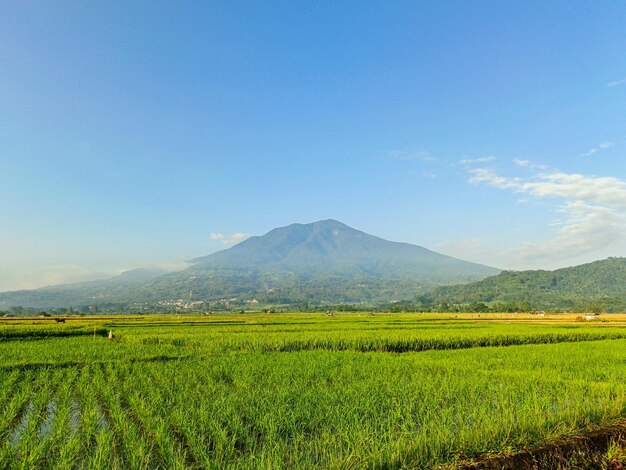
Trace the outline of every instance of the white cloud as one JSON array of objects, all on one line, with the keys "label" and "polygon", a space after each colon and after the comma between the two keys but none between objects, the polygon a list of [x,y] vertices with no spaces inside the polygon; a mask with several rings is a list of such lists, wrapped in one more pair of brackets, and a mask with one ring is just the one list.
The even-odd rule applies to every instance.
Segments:
[{"label": "white cloud", "polygon": [[252,235],[245,233],[237,232],[232,234],[218,233],[210,233],[209,237],[213,240],[219,241],[227,245],[230,245],[238,243],[250,237]]},{"label": "white cloud", "polygon": [[625,214],[609,207],[591,204],[581,201],[575,201],[563,205],[564,210],[570,215],[562,225],[555,237],[543,243],[527,243],[509,253],[524,262],[530,263],[539,262],[543,263],[559,261],[593,252],[610,245],[625,236],[624,218]]},{"label": "white cloud", "polygon": [[538,243],[525,243],[520,247],[503,254],[507,258],[519,265],[525,265],[554,263],[597,251],[626,240],[626,181],[613,177],[598,177],[556,172],[539,174],[530,180],[502,176],[487,168],[477,168],[469,170],[471,175],[469,181],[474,184],[486,184],[498,189],[507,190],[537,198],[559,198],[557,209],[565,214],[565,220],[550,224],[561,226],[553,238]]},{"label": "white cloud", "polygon": [[615,144],[611,142],[605,142],[607,141],[603,142],[602,142],[595,147],[594,147],[583,153],[580,155],[587,157],[591,156],[602,150],[605,150],[610,148],[614,146]]},{"label": "white cloud", "polygon": [[626,84],[626,78],[624,79],[607,83],[606,87],[613,87],[621,85]]},{"label": "white cloud", "polygon": [[524,181],[518,177],[506,177],[498,175],[491,169],[480,168],[470,170],[470,183],[484,183],[499,189],[511,189],[517,192],[539,197],[558,197],[570,200],[580,200],[615,206],[623,209],[626,208],[626,182],[614,177],[589,177],[578,174],[570,174],[559,172],[548,174],[541,174],[537,176],[535,181]]},{"label": "white cloud", "polygon": [[485,156],[487,157],[469,158],[465,158],[459,161],[462,165],[469,165],[477,163],[484,163],[491,162],[496,160],[496,156]]}]

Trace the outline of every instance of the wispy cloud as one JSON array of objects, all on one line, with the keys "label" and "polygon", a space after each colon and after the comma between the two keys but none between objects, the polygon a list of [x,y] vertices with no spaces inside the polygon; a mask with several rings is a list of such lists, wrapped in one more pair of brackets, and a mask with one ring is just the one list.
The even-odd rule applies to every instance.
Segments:
[{"label": "wispy cloud", "polygon": [[69,264],[65,265],[53,265],[35,268],[12,269],[9,278],[8,272],[5,280],[4,271],[0,266],[0,291],[24,289],[30,289],[61,284],[66,284],[87,281],[106,278],[116,274],[112,272],[106,272],[89,268],[89,267],[76,264]]},{"label": "wispy cloud", "polygon": [[626,84],[626,78],[624,78],[624,79],[616,81],[612,81],[606,84],[607,87],[613,87],[621,85]]},{"label": "wispy cloud", "polygon": [[564,214],[563,220],[558,221],[559,230],[553,238],[537,243],[526,243],[506,255],[515,258],[519,264],[529,264],[562,261],[607,247],[618,241],[623,241],[626,236],[626,181],[613,177],[597,177],[559,172],[541,173],[528,180],[500,175],[490,168],[475,168],[469,170],[471,176],[469,181],[474,184],[486,184],[498,189],[507,190],[537,198],[556,198],[560,200],[557,204],[558,210]]},{"label": "wispy cloud", "polygon": [[491,186],[501,189],[511,189],[516,190],[522,185],[521,179],[516,177],[514,178],[506,177],[497,175],[492,169],[486,168],[475,168],[469,170],[471,176],[468,182],[475,184],[485,183]]},{"label": "wispy cloud", "polygon": [[608,149],[614,146],[615,144],[611,142],[605,142],[607,141],[603,142],[602,142],[596,146],[581,154],[583,156],[588,157],[593,155],[600,151]]},{"label": "wispy cloud", "polygon": [[554,196],[572,200],[588,201],[622,208],[626,210],[626,182],[618,178],[612,177],[591,177],[578,174],[571,174],[559,172],[537,175],[535,181],[525,181],[518,177],[509,177],[501,176],[490,169],[484,168],[470,169],[471,176],[469,182],[474,183],[485,183],[500,189],[511,189],[518,192],[540,197]]},{"label": "wispy cloud", "polygon": [[513,158],[513,162],[514,164],[520,167],[529,169],[534,170],[548,170],[549,166],[548,165],[536,163],[530,160],[526,159]]},{"label": "wispy cloud", "polygon": [[28,289],[67,284],[111,278],[127,271],[143,269],[166,272],[180,271],[190,266],[181,256],[177,259],[160,263],[137,263],[125,266],[98,270],[83,265],[75,264],[52,265],[34,268],[28,268],[0,266],[0,292],[6,291]]},{"label": "wispy cloud", "polygon": [[437,161],[437,158],[432,155],[428,151],[400,150],[394,150],[388,152],[388,157],[394,160],[407,161],[418,161],[427,163],[431,163]]},{"label": "wispy cloud", "polygon": [[213,240],[219,241],[226,245],[230,245],[238,243],[250,237],[252,235],[245,233],[237,232],[232,234],[218,233],[210,233],[209,237]]},{"label": "wispy cloud", "polygon": [[470,158],[464,158],[458,162],[461,164],[464,165],[470,165],[480,163],[486,163],[491,162],[496,160],[496,156],[484,156],[486,157]]},{"label": "wispy cloud", "polygon": [[433,246],[438,250],[448,255],[458,257],[467,260],[478,262],[484,262],[485,259],[489,257],[488,247],[493,241],[493,239],[487,239],[480,237],[473,237],[459,240],[444,240],[434,244]]},{"label": "wispy cloud", "polygon": [[174,272],[183,270],[189,267],[190,263],[187,261],[187,257],[181,255],[174,259],[167,261],[156,263],[152,263],[148,262],[144,263],[137,263],[130,266],[125,267],[119,270],[120,274],[126,271],[130,271],[140,269],[168,272]]},{"label": "wispy cloud", "polygon": [[482,238],[478,237],[466,239],[452,243],[444,244],[442,245],[445,246],[453,247],[457,250],[474,250],[482,246],[484,242]]}]

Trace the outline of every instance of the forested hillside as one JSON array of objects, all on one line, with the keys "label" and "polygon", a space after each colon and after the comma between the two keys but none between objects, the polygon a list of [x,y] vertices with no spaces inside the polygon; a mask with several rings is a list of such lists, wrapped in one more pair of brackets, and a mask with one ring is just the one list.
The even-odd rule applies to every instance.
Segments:
[{"label": "forested hillside", "polygon": [[607,311],[626,311],[626,258],[609,258],[587,264],[550,271],[542,270],[520,271],[504,271],[498,275],[489,277],[473,283],[439,287],[428,293],[419,297],[420,302],[427,305],[449,304],[450,305],[499,302],[504,305],[504,309],[573,309]]}]

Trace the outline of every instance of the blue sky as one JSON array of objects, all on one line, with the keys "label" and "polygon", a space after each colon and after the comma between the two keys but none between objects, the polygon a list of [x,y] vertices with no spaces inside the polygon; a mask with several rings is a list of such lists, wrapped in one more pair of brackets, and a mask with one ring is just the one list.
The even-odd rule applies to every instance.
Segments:
[{"label": "blue sky", "polygon": [[618,2],[71,2],[6,1],[0,4],[0,291],[113,275],[123,270],[157,265],[172,269],[183,267],[186,259],[222,249],[250,234],[260,235],[277,226],[333,218],[382,238],[413,243],[447,254],[508,269],[555,268],[626,253],[626,3]]}]

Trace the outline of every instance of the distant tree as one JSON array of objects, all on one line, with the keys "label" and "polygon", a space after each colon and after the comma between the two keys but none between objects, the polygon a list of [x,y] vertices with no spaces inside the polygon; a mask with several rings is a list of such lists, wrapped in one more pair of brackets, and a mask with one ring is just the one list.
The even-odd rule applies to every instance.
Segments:
[{"label": "distant tree", "polygon": [[24,308],[21,306],[10,306],[8,310],[9,313],[15,315],[20,315],[24,314]]},{"label": "distant tree", "polygon": [[481,302],[472,302],[468,307],[468,312],[484,313],[489,311],[489,307],[485,304]]},{"label": "distant tree", "polygon": [[553,275],[550,284],[550,288],[552,289],[556,289],[557,287],[557,279],[556,275]]},{"label": "distant tree", "polygon": [[92,306],[91,307],[91,312],[89,312],[93,315],[97,315],[98,312],[97,307],[98,306],[94,305]]},{"label": "distant tree", "polygon": [[67,315],[74,315],[74,311],[72,306],[70,305],[67,310]]}]

